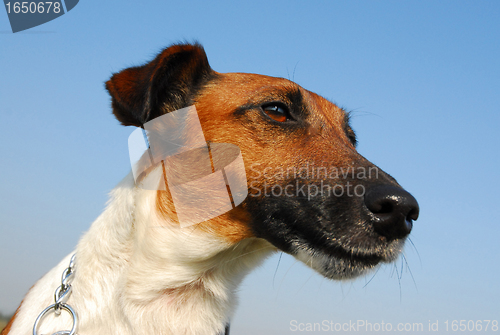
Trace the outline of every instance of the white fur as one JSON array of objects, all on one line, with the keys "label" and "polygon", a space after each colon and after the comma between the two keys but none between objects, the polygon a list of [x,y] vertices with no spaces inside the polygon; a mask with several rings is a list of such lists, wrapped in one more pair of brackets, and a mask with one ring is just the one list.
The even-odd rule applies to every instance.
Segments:
[{"label": "white fur", "polygon": [[[274,248],[266,240],[251,238],[234,244],[204,232],[195,226],[181,228],[158,217],[155,208],[156,192],[136,188],[131,173],[112,191],[110,203],[83,237],[76,248],[76,271],[73,283],[73,292],[67,303],[77,312],[79,319],[77,335],[174,335],[215,335],[222,331],[236,308],[235,289],[247,273],[261,262]],[[69,265],[70,254],[34,285],[24,299],[9,335],[31,335],[35,319],[42,310],[52,304],[54,291],[60,284],[62,271]],[[71,329],[71,322],[68,314],[64,312],[61,317],[54,317],[53,312],[41,321],[39,334],[51,334],[56,331]]]}]

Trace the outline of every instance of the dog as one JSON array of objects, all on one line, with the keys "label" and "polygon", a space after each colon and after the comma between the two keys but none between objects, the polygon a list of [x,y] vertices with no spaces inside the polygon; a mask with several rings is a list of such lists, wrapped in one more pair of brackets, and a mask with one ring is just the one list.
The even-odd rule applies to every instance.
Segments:
[{"label": "dog", "polygon": [[[208,143],[231,143],[237,145],[244,160],[249,194],[241,204],[220,215],[187,227],[181,227],[169,189],[150,190],[138,187],[132,173],[125,177],[111,193],[109,204],[77,245],[72,293],[66,302],[78,316],[77,334],[82,335],[110,335],[190,334],[203,335],[229,334],[228,325],[236,306],[235,291],[245,275],[273,252],[282,251],[293,256],[327,278],[343,280],[366,274],[380,264],[394,261],[399,255],[419,213],[418,202],[389,175],[356,152],[356,136],[349,123],[349,113],[322,97],[286,79],[246,73],[218,73],[211,69],[203,47],[197,43],[171,45],[145,65],[129,68],[113,75],[105,86],[111,96],[113,114],[122,125],[140,128],[152,120],[189,106],[196,108],[203,133]],[[34,322],[43,310],[54,303],[54,290],[61,285],[61,275],[70,263],[70,254],[31,288],[2,335],[32,335]],[[71,315],[65,308],[59,317],[50,309],[40,320],[35,333],[51,334],[71,327]]]}]

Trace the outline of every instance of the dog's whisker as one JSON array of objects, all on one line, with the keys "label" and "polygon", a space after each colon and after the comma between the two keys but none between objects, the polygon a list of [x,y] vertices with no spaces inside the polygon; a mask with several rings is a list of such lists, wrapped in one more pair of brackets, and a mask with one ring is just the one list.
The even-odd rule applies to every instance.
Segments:
[{"label": "dog's whisker", "polygon": [[298,60],[296,64],[295,64],[292,76],[292,81],[295,81],[295,78],[294,80],[295,76],[296,69],[297,67],[299,62]]},{"label": "dog's whisker", "polygon": [[289,267],[283,276],[281,280],[280,285],[278,289],[278,293],[280,288],[283,285],[285,278],[292,268],[292,267],[296,265],[299,261],[295,259],[294,261]]},{"label": "dog's whisker", "polygon": [[344,301],[347,297],[354,286],[353,287],[353,282],[348,282],[349,287],[346,293],[344,290],[344,283],[341,284],[342,298],[341,302],[342,301]]},{"label": "dog's whisker", "polygon": [[299,288],[295,293],[296,294],[298,294],[306,285],[314,275],[314,273],[311,273],[310,275],[305,281]]},{"label": "dog's whisker", "polygon": [[392,264],[390,276],[390,278],[393,278],[394,277],[395,269],[395,264]]},{"label": "dog's whisker", "polygon": [[277,265],[273,276],[273,289],[275,289],[275,280],[277,273],[281,260],[283,253],[284,252],[280,252]]},{"label": "dog's whisker", "polygon": [[404,262],[403,257],[400,257],[401,261],[401,268],[400,275],[400,279],[402,279],[404,267]]},{"label": "dog's whisker", "polygon": [[271,246],[266,246],[264,247],[255,249],[255,250],[250,251],[246,253],[240,254],[237,256],[223,262],[220,264],[225,264],[229,262],[231,262],[241,257],[254,253],[259,252],[263,250],[270,249],[274,250],[275,248]]},{"label": "dog's whisker", "polygon": [[416,290],[418,293],[418,287],[415,280],[410,267],[407,261],[407,259],[404,254],[403,252],[402,256],[404,260],[409,273],[410,273],[410,275],[414,284]]},{"label": "dog's whisker", "polygon": [[293,81],[294,81],[296,69],[299,62],[300,61],[297,61],[294,67],[292,75],[292,78],[290,78],[290,74],[289,71],[288,66],[286,67],[287,75],[288,80]]},{"label": "dog's whisker", "polygon": [[422,261],[419,253],[417,248],[413,242],[411,238],[408,238],[409,241],[416,253],[419,259],[419,262],[422,268]]},{"label": "dog's whisker", "polygon": [[400,302],[402,302],[402,291],[401,278],[399,274],[399,272],[397,268],[397,264],[395,262],[394,265],[393,264],[397,277],[398,281],[399,291]]},{"label": "dog's whisker", "polygon": [[365,111],[359,111],[355,109],[350,109],[349,112],[348,112],[351,118],[362,117],[371,116],[375,116],[380,118],[384,118],[382,116],[376,113]]},{"label": "dog's whisker", "polygon": [[378,267],[376,271],[371,277],[369,281],[365,283],[366,284],[362,287],[364,288],[374,279],[380,269],[380,267]]}]

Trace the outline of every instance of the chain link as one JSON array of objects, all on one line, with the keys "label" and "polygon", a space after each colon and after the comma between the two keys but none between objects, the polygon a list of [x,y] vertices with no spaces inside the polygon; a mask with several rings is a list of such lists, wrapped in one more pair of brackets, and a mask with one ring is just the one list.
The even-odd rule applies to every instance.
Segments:
[{"label": "chain link", "polygon": [[[73,325],[71,330],[64,330],[53,333],[52,335],[76,335],[76,330],[78,321],[76,312],[66,303],[72,291],[71,285],[75,271],[75,253],[71,258],[69,266],[63,272],[61,280],[61,284],[56,290],[54,296],[55,303],[43,310],[37,318],[34,324],[33,331],[33,335],[39,335],[37,331],[39,323],[47,313],[53,310],[57,317],[60,315],[62,310],[66,311],[73,317]],[[229,335],[229,324],[227,324],[224,334]]]},{"label": "chain link", "polygon": [[73,326],[70,331],[66,330],[56,332],[51,335],[75,335],[77,324],[77,316],[74,310],[66,303],[70,296],[72,291],[71,283],[72,283],[75,270],[75,253],[71,258],[70,262],[69,267],[64,270],[62,276],[61,280],[61,284],[56,290],[54,296],[55,303],[44,310],[40,314],[37,318],[34,325],[33,330],[33,335],[38,335],[37,331],[38,325],[41,319],[49,312],[53,310],[56,316],[60,315],[62,310],[66,311],[72,316],[73,320]]},{"label": "chain link", "polygon": [[72,283],[75,266],[74,262],[76,255],[73,255],[70,261],[69,267],[65,269],[62,275],[61,281],[61,285],[56,289],[54,297],[55,301],[55,311],[56,315],[61,315],[61,305],[66,303],[72,291],[71,283]]}]

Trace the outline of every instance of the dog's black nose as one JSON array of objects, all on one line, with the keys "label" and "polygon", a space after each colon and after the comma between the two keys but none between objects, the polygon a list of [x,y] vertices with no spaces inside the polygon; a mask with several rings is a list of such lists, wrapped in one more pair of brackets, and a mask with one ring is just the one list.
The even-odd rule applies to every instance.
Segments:
[{"label": "dog's black nose", "polygon": [[419,213],[419,205],[415,198],[409,193],[399,187],[390,185],[377,185],[367,190],[364,199],[365,204],[368,209],[373,215],[373,225],[376,232],[390,240],[406,237],[410,232],[413,225],[413,220],[417,220]]}]

